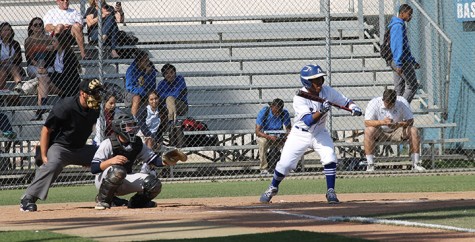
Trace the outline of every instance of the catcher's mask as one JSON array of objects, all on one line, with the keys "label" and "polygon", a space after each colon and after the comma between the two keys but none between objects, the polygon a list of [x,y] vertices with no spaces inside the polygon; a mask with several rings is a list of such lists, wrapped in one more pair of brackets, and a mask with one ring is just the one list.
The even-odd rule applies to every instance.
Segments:
[{"label": "catcher's mask", "polygon": [[102,97],[101,96],[104,91],[102,83],[97,79],[92,79],[88,80],[85,80],[81,82],[80,87],[81,90],[88,95],[86,99],[86,101],[88,108],[95,109],[99,109],[100,105],[102,101]]},{"label": "catcher's mask", "polygon": [[114,117],[112,121],[112,130],[117,134],[121,136],[125,139],[126,139],[126,142],[135,142],[135,138],[138,131],[137,121],[136,120],[131,114],[124,112],[120,111],[116,111],[114,115]]}]

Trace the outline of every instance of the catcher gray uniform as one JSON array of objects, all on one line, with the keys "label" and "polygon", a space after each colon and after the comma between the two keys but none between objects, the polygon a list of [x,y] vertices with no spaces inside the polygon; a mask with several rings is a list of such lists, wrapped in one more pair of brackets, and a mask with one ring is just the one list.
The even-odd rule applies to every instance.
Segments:
[{"label": "catcher gray uniform", "polygon": [[[136,160],[140,160],[144,162],[140,173],[128,173],[122,183],[117,189],[115,195],[120,196],[136,192],[143,192],[143,183],[145,178],[150,175],[150,171],[153,171],[150,168],[151,165],[158,167],[163,166],[161,158],[145,145],[142,145],[142,149],[137,155]],[[91,166],[94,166],[94,163],[99,164],[103,161],[107,160],[115,156],[113,151],[113,147],[110,139],[105,139],[100,145],[94,156]],[[104,175],[115,166],[110,166],[105,170],[97,174],[96,173],[95,184],[96,188],[99,190],[104,179]],[[128,161],[132,166],[133,161]]]}]

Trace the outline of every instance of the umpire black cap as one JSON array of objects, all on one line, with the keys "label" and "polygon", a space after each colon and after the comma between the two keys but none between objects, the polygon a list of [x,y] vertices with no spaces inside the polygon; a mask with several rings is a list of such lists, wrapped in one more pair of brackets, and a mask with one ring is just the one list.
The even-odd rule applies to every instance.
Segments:
[{"label": "umpire black cap", "polygon": [[101,82],[97,79],[85,79],[80,83],[79,88],[82,91],[90,95],[96,95],[103,91],[103,86]]}]

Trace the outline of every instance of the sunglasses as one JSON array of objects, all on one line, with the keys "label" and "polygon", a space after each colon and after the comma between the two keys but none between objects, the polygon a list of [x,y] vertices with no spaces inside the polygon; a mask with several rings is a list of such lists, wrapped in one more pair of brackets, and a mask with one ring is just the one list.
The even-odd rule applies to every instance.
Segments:
[{"label": "sunglasses", "polygon": [[43,25],[43,23],[33,23],[32,26],[35,27],[42,27]]}]

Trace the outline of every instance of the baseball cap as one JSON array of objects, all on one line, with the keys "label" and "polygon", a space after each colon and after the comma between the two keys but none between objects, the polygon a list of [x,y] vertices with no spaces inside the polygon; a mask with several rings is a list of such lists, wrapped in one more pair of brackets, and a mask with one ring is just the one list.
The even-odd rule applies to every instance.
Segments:
[{"label": "baseball cap", "polygon": [[268,104],[271,106],[276,106],[280,108],[281,110],[284,106],[284,101],[281,99],[277,98],[275,99],[270,103]]},{"label": "baseball cap", "polygon": [[86,79],[82,81],[81,82],[79,85],[79,89],[84,92],[88,94],[93,95],[99,94],[99,92],[103,91],[103,86],[101,82],[97,79]]}]

